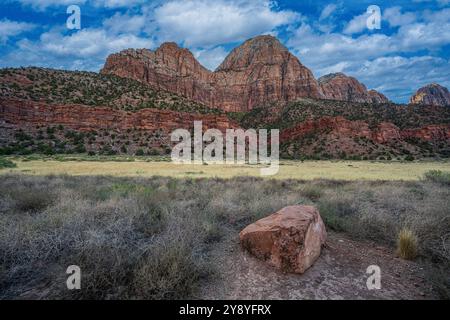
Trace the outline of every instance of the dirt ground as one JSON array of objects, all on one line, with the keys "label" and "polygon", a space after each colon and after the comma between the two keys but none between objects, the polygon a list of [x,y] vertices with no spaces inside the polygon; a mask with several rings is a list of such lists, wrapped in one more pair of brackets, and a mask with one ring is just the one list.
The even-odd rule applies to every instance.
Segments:
[{"label": "dirt ground", "polygon": [[[217,258],[219,269],[219,276],[216,281],[204,285],[200,291],[199,299],[433,299],[437,298],[431,287],[424,278],[425,270],[417,263],[400,259],[388,248],[377,246],[371,243],[353,241],[340,234],[329,233],[326,245],[320,257],[311,268],[306,271],[303,275],[282,273],[249,255],[241,249],[237,239],[231,239],[213,253]],[[381,289],[368,290],[366,283],[367,279],[370,275],[365,272],[370,265],[378,265],[381,270]]]}]

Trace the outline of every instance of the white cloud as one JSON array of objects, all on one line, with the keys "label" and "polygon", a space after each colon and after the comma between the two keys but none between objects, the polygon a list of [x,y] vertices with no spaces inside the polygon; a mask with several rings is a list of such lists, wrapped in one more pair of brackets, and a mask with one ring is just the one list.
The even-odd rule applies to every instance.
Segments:
[{"label": "white cloud", "polygon": [[223,61],[227,55],[228,53],[224,48],[219,46],[212,49],[202,50],[194,50],[193,53],[194,55],[202,65],[212,71],[216,69]]},{"label": "white cloud", "polygon": [[[438,57],[432,57],[435,53],[450,45],[450,15],[447,15],[448,9],[426,14],[417,15],[414,19],[398,10],[391,10],[391,23],[398,26],[398,30],[389,36],[382,33],[356,35],[316,31],[311,25],[303,23],[293,34],[287,42],[287,44],[305,65],[311,69],[317,77],[333,72],[343,72],[354,76],[371,88],[377,89],[388,95],[394,101],[407,101],[407,96],[420,86],[432,82],[438,82],[445,86],[450,86],[450,81],[448,77],[449,61]],[[429,52],[423,56],[415,56],[414,53],[425,50]]]},{"label": "white cloud", "polygon": [[371,14],[367,13],[363,13],[363,14],[356,16],[348,23],[343,32],[346,34],[354,34],[359,33],[367,29],[367,20]]},{"label": "white cloud", "polygon": [[335,4],[328,4],[322,11],[319,18],[320,21],[326,19],[331,16],[336,9],[337,9],[337,5]]},{"label": "white cloud", "polygon": [[111,17],[103,21],[103,26],[110,32],[119,33],[128,32],[136,34],[142,31],[149,21],[149,18],[144,15],[131,15],[128,13],[123,14],[118,12]]},{"label": "white cloud", "polygon": [[48,32],[41,35],[40,42],[40,49],[50,53],[58,55],[71,56],[90,58],[100,55],[104,56],[110,53],[116,52],[126,48],[141,48],[150,47],[152,44],[151,40],[143,39],[131,34],[126,34],[114,35],[103,29],[83,29],[70,35],[65,36],[57,32]]},{"label": "white cloud", "polygon": [[419,88],[427,84],[434,82],[439,83],[444,86],[450,87],[450,80],[447,75],[450,65],[450,61],[441,58],[429,56],[416,56],[407,58],[399,56],[382,57],[366,62],[350,71],[354,75],[360,80],[371,87],[381,91],[391,98],[397,101],[407,102],[412,93]]},{"label": "white cloud", "polygon": [[10,53],[4,60],[7,61],[9,66],[23,66],[30,65],[69,69],[73,70],[77,69],[94,71],[98,71],[103,65],[108,55],[129,48],[148,48],[153,46],[153,42],[148,39],[140,38],[132,34],[125,33],[117,35],[106,31],[102,29],[83,29],[69,35],[64,35],[56,29],[54,29],[41,35],[39,41],[33,42],[27,39],[23,39],[17,43],[19,49]]},{"label": "white cloud", "polygon": [[[50,7],[60,6],[79,5],[89,4],[88,0],[16,0],[22,4],[30,6],[35,9],[41,11],[45,10]],[[102,7],[110,9],[116,8],[127,7],[132,7],[136,5],[145,3],[145,0],[94,0],[90,1],[93,6]]]},{"label": "white cloud", "polygon": [[392,7],[387,9],[383,12],[383,19],[387,20],[390,26],[395,27],[401,26],[413,23],[417,20],[417,15],[411,12],[403,13],[401,11],[401,7],[397,6],[396,7]]},{"label": "white cloud", "polygon": [[101,6],[107,8],[112,8],[131,7],[136,6],[136,5],[145,3],[145,0],[94,0],[94,4],[97,6]]},{"label": "white cloud", "polygon": [[87,0],[18,0],[21,4],[26,5],[28,5],[37,10],[44,10],[49,7],[56,6],[63,6],[76,5],[85,4]]},{"label": "white cloud", "polygon": [[0,20],[0,42],[3,43],[7,42],[10,37],[13,37],[21,34],[28,31],[32,30],[36,26],[34,25],[29,23],[12,21],[7,19],[2,19],[4,20]]},{"label": "white cloud", "polygon": [[157,36],[163,41],[168,40],[182,42],[189,47],[206,47],[231,42],[242,41],[253,36],[270,32],[280,26],[290,24],[298,19],[299,15],[291,11],[278,11],[274,6],[274,2],[268,1],[248,1],[238,0],[228,1],[220,0],[216,1],[196,0],[177,0],[165,3],[155,9],[154,18],[157,28]]}]

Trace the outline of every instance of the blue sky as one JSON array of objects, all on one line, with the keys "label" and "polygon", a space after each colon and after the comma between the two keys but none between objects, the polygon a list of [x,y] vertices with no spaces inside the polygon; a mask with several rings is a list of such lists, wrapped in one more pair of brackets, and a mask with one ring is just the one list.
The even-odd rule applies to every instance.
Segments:
[{"label": "blue sky", "polygon": [[[145,48],[154,49],[166,41],[175,41],[181,46],[189,48],[205,67],[214,70],[231,49],[246,39],[261,34],[274,34],[318,77],[333,72],[343,72],[357,78],[369,88],[377,89],[396,102],[406,102],[413,91],[426,84],[436,82],[450,88],[450,0],[413,0],[387,1],[365,0],[335,1],[313,0],[272,1],[264,0],[172,0],[164,1],[118,0],[2,0],[0,7],[0,67],[37,66],[64,69],[98,71],[102,66],[108,54],[127,48]],[[67,7],[73,4],[79,5],[81,12],[81,30],[67,30]],[[369,5],[378,5],[381,10],[381,29],[369,30],[366,25],[367,15],[366,11]]]}]

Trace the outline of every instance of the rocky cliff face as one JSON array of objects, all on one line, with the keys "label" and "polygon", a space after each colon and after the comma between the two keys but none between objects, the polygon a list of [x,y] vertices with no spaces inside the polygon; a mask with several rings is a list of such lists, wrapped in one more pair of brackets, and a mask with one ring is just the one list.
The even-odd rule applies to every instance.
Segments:
[{"label": "rocky cliff face", "polygon": [[275,38],[271,36],[260,36],[249,40],[233,50],[215,72],[211,72],[201,66],[191,53],[186,49],[179,48],[175,43],[165,43],[154,52],[146,49],[136,50],[129,49],[109,56],[101,72],[134,79],[159,89],[167,90],[213,107],[222,109],[226,111],[248,111],[258,105],[275,101],[291,101],[301,97],[322,98],[319,85],[312,73]]},{"label": "rocky cliff face", "polygon": [[174,43],[165,43],[154,52],[146,49],[129,49],[109,56],[101,73],[106,74],[113,74],[121,77],[134,79],[149,85],[153,88],[160,90],[164,90],[179,94],[198,102],[211,105],[211,98],[213,91],[213,87],[209,84],[211,73],[198,62],[189,50],[180,48]]},{"label": "rocky cliff face", "polygon": [[319,83],[324,99],[355,102],[378,103],[384,103],[389,101],[384,95],[374,90],[368,91],[365,85],[361,83],[356,79],[348,76],[342,73],[334,73],[319,78]]},{"label": "rocky cliff face", "polygon": [[393,141],[409,138],[416,138],[425,141],[447,141],[450,137],[450,125],[431,125],[420,128],[402,130],[393,124],[388,122],[382,122],[371,128],[368,123],[364,121],[351,121],[339,116],[337,117],[324,117],[318,120],[312,120],[306,121],[295,126],[282,131],[280,137],[281,141],[288,141],[300,138],[312,132],[326,132],[333,139],[339,139],[343,137],[357,138],[361,137],[377,143],[384,144]]},{"label": "rocky cliff face", "polygon": [[444,106],[450,106],[450,93],[447,88],[434,83],[421,88],[410,98],[410,103],[413,104],[431,105]]},{"label": "rocky cliff face", "polygon": [[299,60],[294,56],[275,38],[271,36],[261,36],[249,40],[232,51],[213,74],[214,83],[216,90],[217,104],[226,110],[241,111],[249,111],[255,106],[274,101],[291,101],[301,97],[321,98],[320,88],[311,71],[301,64]]},{"label": "rocky cliff face", "polygon": [[0,123],[6,123],[19,126],[30,125],[46,126],[61,125],[77,130],[86,131],[101,129],[116,129],[120,131],[124,131],[128,129],[134,129],[152,131],[159,130],[166,133],[169,133],[176,129],[181,128],[190,129],[193,125],[194,121],[202,121],[205,130],[209,128],[215,128],[225,132],[226,129],[239,127],[236,123],[224,115],[204,114],[199,114],[147,108],[134,112],[129,112],[121,110],[116,110],[106,107],[94,107],[76,104],[57,105],[18,99],[0,99]]}]

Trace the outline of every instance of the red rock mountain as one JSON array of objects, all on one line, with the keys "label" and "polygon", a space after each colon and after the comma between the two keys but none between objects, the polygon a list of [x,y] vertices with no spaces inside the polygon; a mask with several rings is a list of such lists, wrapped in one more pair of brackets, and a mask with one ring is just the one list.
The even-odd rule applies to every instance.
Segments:
[{"label": "red rock mountain", "polygon": [[[287,50],[275,37],[265,35],[249,39],[230,53],[216,71],[212,72],[203,67],[195,58],[189,50],[180,48],[174,43],[165,43],[154,51],[143,49],[130,49],[109,56],[101,73],[110,74],[134,79],[147,84],[157,89],[163,89],[186,97],[209,106],[227,111],[248,111],[259,105],[276,101],[289,102],[303,97],[316,98],[324,98],[358,102],[386,102],[387,100],[383,95],[373,91],[367,91],[366,87],[353,78],[344,76],[324,78],[321,85],[314,77],[311,71],[300,63],[298,59]],[[327,83],[326,78],[332,81]]]},{"label": "red rock mountain", "polygon": [[410,99],[411,104],[433,105],[440,106],[450,106],[450,93],[448,89],[438,84],[433,83],[419,89]]},{"label": "red rock mountain", "polygon": [[374,90],[368,91],[365,85],[361,83],[356,79],[341,73],[335,73],[326,75],[318,79],[323,95],[325,99],[355,102],[380,103],[385,103],[389,101],[384,95]]},{"label": "red rock mountain", "polygon": [[214,73],[213,78],[217,99],[215,105],[227,110],[244,111],[250,110],[255,106],[274,101],[291,101],[301,97],[321,98],[320,88],[311,71],[301,64],[299,60],[294,56],[275,38],[271,36],[261,36],[249,40],[232,51]]}]

